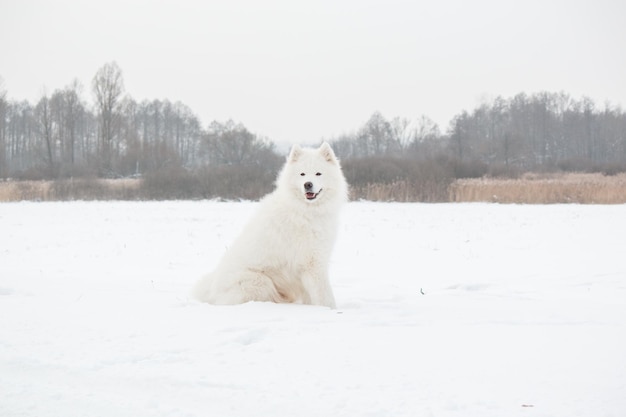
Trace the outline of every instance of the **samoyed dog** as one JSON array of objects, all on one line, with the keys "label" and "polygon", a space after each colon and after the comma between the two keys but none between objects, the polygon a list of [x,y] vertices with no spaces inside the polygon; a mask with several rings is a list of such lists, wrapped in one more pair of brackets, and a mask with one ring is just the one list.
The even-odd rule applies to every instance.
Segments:
[{"label": "samoyed dog", "polygon": [[297,145],[293,146],[285,164],[277,179],[275,190],[262,199],[256,213],[227,251],[214,271],[200,280],[196,285],[193,292],[196,299],[213,304],[237,304],[252,301],[266,301],[278,303],[297,303],[336,307],[334,296],[328,277],[329,263],[337,232],[340,208],[348,199],[348,187],[338,160],[328,143],[324,143],[317,149],[302,148]]}]

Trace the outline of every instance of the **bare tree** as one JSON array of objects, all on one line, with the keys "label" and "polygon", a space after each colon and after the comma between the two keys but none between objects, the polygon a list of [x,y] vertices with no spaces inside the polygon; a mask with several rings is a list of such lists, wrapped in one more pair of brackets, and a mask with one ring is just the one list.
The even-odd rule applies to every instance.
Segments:
[{"label": "bare tree", "polygon": [[391,124],[383,116],[380,112],[375,112],[370,118],[359,132],[359,140],[362,144],[362,148],[367,149],[366,155],[375,155],[399,153],[401,145],[397,137],[395,137]]},{"label": "bare tree", "polygon": [[195,161],[201,134],[201,125],[199,120],[193,113],[191,109],[182,103],[178,102],[174,104],[174,110],[176,114],[175,143],[176,148],[184,164],[187,166],[193,165]]},{"label": "bare tree", "polygon": [[35,115],[37,122],[39,134],[43,141],[46,149],[46,157],[49,170],[49,175],[53,174],[54,167],[53,150],[53,125],[50,107],[50,100],[45,92],[35,108]]},{"label": "bare tree", "polygon": [[401,149],[405,150],[414,139],[415,130],[412,127],[411,119],[396,117],[390,121],[390,125],[392,132],[393,136],[397,141]]},{"label": "bare tree", "polygon": [[210,126],[205,138],[205,147],[211,163],[218,164],[232,165],[257,164],[262,160],[265,153],[273,153],[273,143],[262,139],[251,133],[241,123],[237,124],[231,120],[224,124],[214,121]]},{"label": "bare tree", "polygon": [[410,134],[405,134],[406,137],[411,138],[411,142],[406,145],[406,148],[410,154],[421,159],[428,158],[434,158],[441,150],[443,146],[442,137],[438,125],[431,119],[425,115],[423,115],[409,125],[409,130]]},{"label": "bare tree", "polygon": [[101,156],[104,170],[110,174],[113,167],[112,162],[115,145],[116,134],[119,129],[119,106],[124,87],[121,69],[115,62],[110,62],[99,69],[92,81],[92,88],[96,101],[98,116],[100,124],[99,131]]},{"label": "bare tree", "polygon": [[84,111],[84,107],[80,97],[82,90],[82,84],[76,79],[67,87],[66,87],[63,93],[65,108],[65,122],[67,134],[66,146],[64,146],[68,161],[72,167],[75,165],[76,159],[76,146],[78,131],[78,122],[81,115]]},{"label": "bare tree", "polygon": [[4,80],[0,76],[0,177],[6,177],[8,173],[7,164],[7,150],[6,137],[8,110],[8,104],[6,98],[7,93],[4,87]]}]

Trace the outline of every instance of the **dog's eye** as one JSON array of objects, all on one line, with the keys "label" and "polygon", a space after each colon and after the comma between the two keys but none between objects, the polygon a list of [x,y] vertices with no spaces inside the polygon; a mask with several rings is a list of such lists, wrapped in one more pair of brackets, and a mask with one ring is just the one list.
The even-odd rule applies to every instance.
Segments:
[{"label": "dog's eye", "polygon": [[305,176],[305,173],[302,173],[299,175],[304,176]]},{"label": "dog's eye", "polygon": [[322,175],[319,171],[318,173],[317,171],[316,176],[321,176]]}]

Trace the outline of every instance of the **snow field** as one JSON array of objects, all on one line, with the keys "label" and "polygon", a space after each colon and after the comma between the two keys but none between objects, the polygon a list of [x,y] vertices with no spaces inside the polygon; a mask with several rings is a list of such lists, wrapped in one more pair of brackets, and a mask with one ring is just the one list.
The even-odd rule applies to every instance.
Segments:
[{"label": "snow field", "polygon": [[213,267],[257,204],[205,202],[97,202],[0,204],[0,416],[460,416],[626,416],[626,275],[626,206],[443,204],[391,204],[355,202],[346,207],[330,273],[339,309],[259,303],[222,307],[196,303],[187,296],[194,281]]}]

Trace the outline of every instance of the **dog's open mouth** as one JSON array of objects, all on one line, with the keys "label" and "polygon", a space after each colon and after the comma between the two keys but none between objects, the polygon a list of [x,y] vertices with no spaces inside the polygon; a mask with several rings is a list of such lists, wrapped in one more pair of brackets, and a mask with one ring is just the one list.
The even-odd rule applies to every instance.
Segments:
[{"label": "dog's open mouth", "polygon": [[306,192],[305,195],[306,199],[311,201],[312,200],[316,199],[319,194],[321,191],[321,190],[316,193],[312,192]]}]

